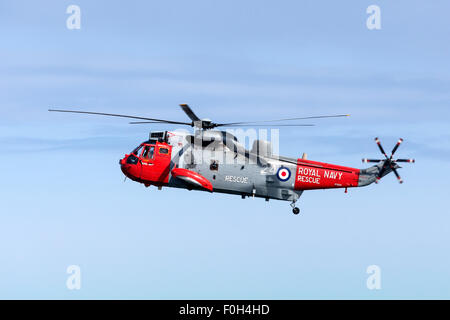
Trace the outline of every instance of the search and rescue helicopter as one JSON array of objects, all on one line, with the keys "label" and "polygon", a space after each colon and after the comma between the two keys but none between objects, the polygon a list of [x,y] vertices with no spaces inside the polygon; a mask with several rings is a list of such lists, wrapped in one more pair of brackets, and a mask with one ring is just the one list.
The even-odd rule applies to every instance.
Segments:
[{"label": "search and rescue helicopter", "polygon": [[273,154],[271,142],[263,140],[255,140],[251,149],[246,149],[235,136],[228,132],[214,129],[220,127],[269,126],[313,126],[309,124],[274,124],[283,121],[339,117],[345,117],[349,115],[330,115],[247,122],[216,123],[209,119],[200,119],[187,104],[180,104],[181,108],[191,120],[191,122],[183,122],[135,116],[85,111],[53,109],[48,111],[130,118],[140,121],[130,122],[132,124],[171,124],[191,126],[195,129],[193,134],[183,131],[162,131],[150,132],[149,139],[141,144],[119,161],[121,169],[125,176],[146,186],[154,185],[160,189],[164,187],[173,187],[239,195],[243,198],[252,197],[290,201],[293,213],[297,215],[300,211],[295,204],[305,190],[339,188],[359,187],[366,186],[378,181],[391,172],[395,174],[399,182],[403,182],[397,171],[401,162],[415,163],[415,159],[394,159],[393,156],[404,139],[399,139],[388,157],[378,138],[374,139],[385,159],[362,159],[366,163],[377,163],[370,168],[360,169],[308,160],[306,154],[297,159]]}]

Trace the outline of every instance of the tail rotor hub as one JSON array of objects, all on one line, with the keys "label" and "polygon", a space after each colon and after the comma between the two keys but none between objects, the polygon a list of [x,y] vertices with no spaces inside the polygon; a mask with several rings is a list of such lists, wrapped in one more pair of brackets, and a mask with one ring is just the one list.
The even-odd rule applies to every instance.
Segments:
[{"label": "tail rotor hub", "polygon": [[384,162],[376,178],[377,183],[385,174],[387,170],[393,171],[397,178],[400,183],[404,183],[397,171],[398,168],[402,168],[396,163],[400,162],[415,163],[415,159],[392,159],[395,153],[403,141],[402,137],[399,139],[394,147],[391,152],[390,156],[388,157],[382,146],[380,141],[378,137],[375,140],[381,153],[384,155],[385,159],[361,159],[365,163],[377,163]]}]

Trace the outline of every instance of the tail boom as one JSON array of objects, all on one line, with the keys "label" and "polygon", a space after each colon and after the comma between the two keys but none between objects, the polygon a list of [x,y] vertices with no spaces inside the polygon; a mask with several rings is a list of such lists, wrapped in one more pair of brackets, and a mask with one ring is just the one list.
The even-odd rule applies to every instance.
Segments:
[{"label": "tail boom", "polygon": [[359,181],[360,169],[342,166],[326,163],[302,159],[298,159],[297,162],[296,173],[294,187],[295,190],[307,190],[318,189],[339,188],[358,187]]}]

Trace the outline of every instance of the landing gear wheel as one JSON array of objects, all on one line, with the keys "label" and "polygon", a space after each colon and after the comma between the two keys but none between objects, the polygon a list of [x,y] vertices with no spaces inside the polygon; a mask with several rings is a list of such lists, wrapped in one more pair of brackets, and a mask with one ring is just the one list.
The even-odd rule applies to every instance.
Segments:
[{"label": "landing gear wheel", "polygon": [[298,207],[294,207],[292,211],[295,215],[299,214],[300,210]]}]

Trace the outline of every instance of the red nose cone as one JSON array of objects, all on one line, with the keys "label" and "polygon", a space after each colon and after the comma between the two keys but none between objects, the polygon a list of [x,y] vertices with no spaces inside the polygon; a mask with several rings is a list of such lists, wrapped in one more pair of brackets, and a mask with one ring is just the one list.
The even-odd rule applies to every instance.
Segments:
[{"label": "red nose cone", "polygon": [[133,180],[137,181],[139,178],[139,172],[140,174],[136,161],[127,161],[129,155],[126,155],[124,158],[119,161],[119,163],[121,167],[121,171],[122,171],[124,175]]}]

